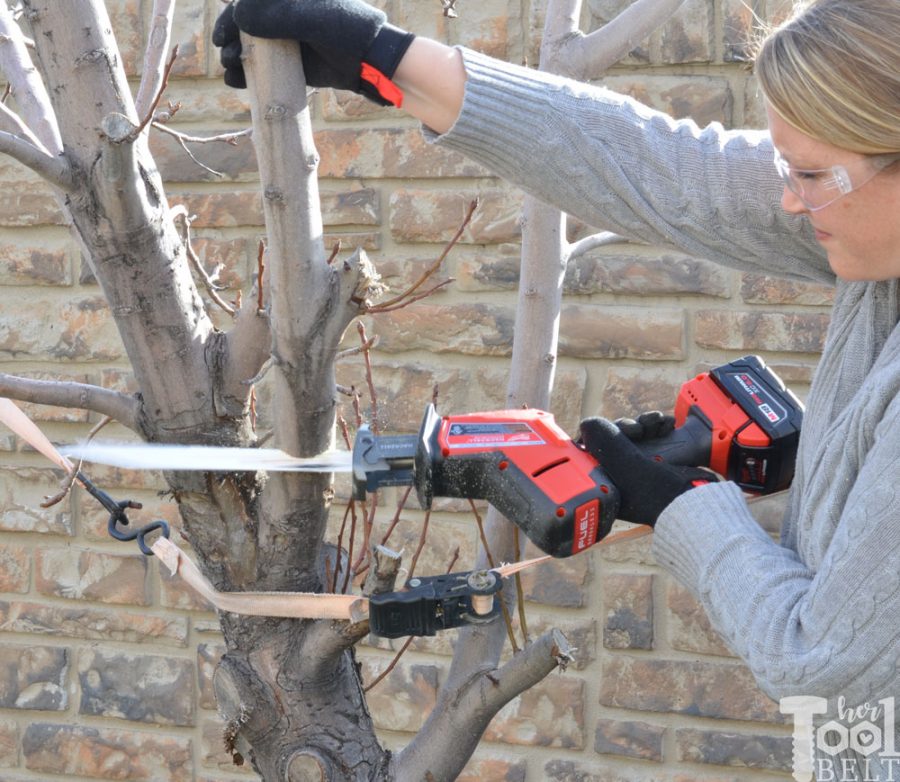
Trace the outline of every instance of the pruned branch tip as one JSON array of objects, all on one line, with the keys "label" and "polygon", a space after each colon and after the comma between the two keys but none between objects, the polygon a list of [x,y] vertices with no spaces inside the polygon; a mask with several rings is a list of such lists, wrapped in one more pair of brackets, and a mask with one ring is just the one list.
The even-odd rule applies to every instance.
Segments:
[{"label": "pruned branch tip", "polygon": [[368,307],[366,311],[371,314],[383,313],[393,311],[429,296],[450,283],[452,279],[441,282],[423,293],[414,295],[416,291],[430,279],[440,268],[454,246],[458,243],[467,227],[471,221],[479,204],[479,199],[474,199],[470,203],[461,225],[436,261],[430,265],[421,277],[417,280],[405,291],[393,299]]}]

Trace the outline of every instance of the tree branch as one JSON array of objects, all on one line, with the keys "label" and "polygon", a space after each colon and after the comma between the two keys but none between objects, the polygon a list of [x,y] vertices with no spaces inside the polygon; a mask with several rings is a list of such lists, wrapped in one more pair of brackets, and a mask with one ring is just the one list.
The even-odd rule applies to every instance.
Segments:
[{"label": "tree branch", "polygon": [[26,45],[25,39],[6,3],[0,3],[0,70],[7,76],[26,124],[51,156],[62,155],[63,145],[57,120],[42,77],[34,65]]},{"label": "tree branch", "polygon": [[478,207],[479,203],[477,198],[471,201],[461,224],[438,258],[409,288],[393,299],[366,308],[366,312],[373,314],[392,311],[426,297],[448,284],[451,280],[445,281],[435,286],[422,294],[416,296],[412,295],[432,276],[437,272],[450,252],[460,239]]},{"label": "tree branch", "polygon": [[46,154],[49,154],[44,146],[22,119],[4,103],[0,101],[0,129],[23,138],[31,143]]},{"label": "tree branch", "polygon": [[[435,708],[422,728],[405,749],[395,756],[394,775],[395,782],[417,782],[424,779],[454,779],[472,754],[488,724],[502,707],[515,697],[539,682],[557,667],[565,667],[571,659],[568,642],[559,630],[551,630],[543,635],[499,669],[480,673],[463,684],[457,692],[451,708]],[[440,753],[434,751],[435,746],[453,747],[453,751]]]},{"label": "tree branch", "polygon": [[251,128],[240,131],[231,132],[205,137],[186,134],[171,128],[159,121],[152,122],[154,128],[162,132],[170,135],[186,143],[210,143],[219,142],[226,143],[232,146],[236,146],[239,139],[246,137],[252,137],[253,132]]},{"label": "tree branch", "polygon": [[180,218],[184,222],[184,233],[183,237],[186,253],[192,268],[200,279],[214,303],[234,318],[237,313],[237,309],[223,300],[217,292],[222,289],[217,287],[214,281],[203,267],[202,262],[193,247],[191,239],[191,226],[193,219],[182,204],[173,208],[170,213],[174,221]]},{"label": "tree branch", "polygon": [[49,381],[22,378],[0,372],[0,396],[26,402],[89,410],[114,419],[135,432],[139,430],[138,419],[140,412],[140,402],[134,397],[129,395],[92,385],[73,382]]},{"label": "tree branch", "polygon": [[157,95],[159,94],[164,81],[165,64],[170,42],[175,6],[174,0],[154,0],[149,37],[143,63],[142,78],[135,101],[137,116],[143,118],[150,115],[158,101]]},{"label": "tree branch", "polygon": [[157,130],[173,137],[181,147],[187,156],[198,166],[216,177],[225,177],[224,173],[216,170],[203,163],[188,147],[188,143],[199,143],[222,142],[235,145],[239,137],[248,137],[252,135],[252,128],[239,132],[222,134],[208,137],[199,137],[185,134],[168,127],[160,121],[152,121],[151,126]]},{"label": "tree branch", "polygon": [[628,242],[628,239],[612,232],[605,231],[585,237],[569,245],[567,256],[568,261],[575,259],[598,247]]},{"label": "tree branch", "polygon": [[554,28],[548,51],[552,51],[553,70],[582,79],[598,78],[615,63],[630,52],[640,42],[671,17],[685,0],[636,0],[614,19],[599,29],[583,37],[577,30],[577,20],[580,13],[581,0],[563,0],[564,11],[558,16],[565,19],[569,29],[564,31]]},{"label": "tree branch", "polygon": [[152,121],[157,106],[161,100],[164,93],[168,85],[169,78],[179,52],[179,48],[176,44],[172,51],[169,60],[166,62],[162,76],[162,80],[146,114],[138,114],[140,120],[139,124],[128,138],[129,142],[135,140]]},{"label": "tree branch", "polygon": [[0,131],[0,151],[12,157],[37,173],[42,177],[66,192],[71,192],[74,187],[74,179],[70,168],[63,157],[53,157],[26,139],[4,131]]}]

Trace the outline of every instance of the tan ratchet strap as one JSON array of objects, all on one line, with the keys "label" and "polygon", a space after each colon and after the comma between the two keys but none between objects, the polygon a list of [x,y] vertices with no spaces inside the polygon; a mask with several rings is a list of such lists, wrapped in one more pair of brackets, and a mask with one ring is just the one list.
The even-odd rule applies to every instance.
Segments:
[{"label": "tan ratchet strap", "polygon": [[[368,615],[368,599],[362,596],[331,594],[287,592],[251,592],[227,593],[216,590],[193,561],[170,540],[160,537],[151,545],[151,549],[173,574],[177,574],[200,595],[220,610],[240,614],[288,618],[362,620]],[[531,567],[552,560],[552,556],[547,555],[536,558],[492,568],[502,579]],[[603,546],[618,542],[643,537],[653,530],[649,527],[644,526],[627,530],[608,536],[596,545]]]},{"label": "tan ratchet strap", "polygon": [[74,466],[66,457],[59,453],[42,431],[32,422],[22,410],[9,399],[0,397],[0,422],[2,422],[17,435],[58,466],[67,472],[73,472]]},{"label": "tan ratchet strap", "polygon": [[[360,621],[368,616],[368,598],[352,595],[287,592],[251,592],[229,593],[216,590],[190,558],[166,537],[160,537],[150,547],[154,553],[169,569],[173,575],[177,573],[189,586],[219,610],[246,615],[311,619],[332,619]],[[11,400],[0,397],[0,421],[56,465],[71,474],[76,467],[57,450],[44,434]],[[549,555],[493,568],[494,572],[505,578],[532,566],[552,560]],[[653,529],[641,526],[608,536],[596,545],[601,546],[648,535]]]},{"label": "tan ratchet strap", "polygon": [[[240,614],[288,618],[362,620],[368,615],[368,599],[357,595],[286,592],[251,592],[227,593],[216,590],[205,577],[194,562],[172,542],[165,538],[159,538],[151,546],[152,550],[173,574],[177,574],[200,595],[220,610]],[[547,556],[493,569],[504,578],[514,573],[552,558]]]}]

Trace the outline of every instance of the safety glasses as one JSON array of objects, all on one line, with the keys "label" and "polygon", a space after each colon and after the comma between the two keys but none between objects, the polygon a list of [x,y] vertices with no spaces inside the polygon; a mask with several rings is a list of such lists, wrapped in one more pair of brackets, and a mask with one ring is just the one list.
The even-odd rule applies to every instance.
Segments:
[{"label": "safety glasses", "polygon": [[807,209],[812,212],[823,209],[849,193],[860,188],[893,163],[900,160],[900,155],[882,155],[861,157],[851,165],[837,165],[823,169],[803,169],[793,168],[776,149],[774,153],[775,167],[788,189],[797,196]]}]

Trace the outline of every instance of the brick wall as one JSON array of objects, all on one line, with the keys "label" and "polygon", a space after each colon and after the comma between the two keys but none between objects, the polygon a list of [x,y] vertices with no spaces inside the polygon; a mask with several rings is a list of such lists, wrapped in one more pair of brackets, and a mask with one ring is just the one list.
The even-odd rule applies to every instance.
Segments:
[{"label": "brick wall", "polygon": [[[38,503],[57,486],[54,472],[10,434],[0,430],[0,780],[105,779],[217,782],[254,777],[232,766],[224,752],[209,678],[222,648],[214,613],[131,548],[106,537],[103,514],[81,495],[46,511]],[[525,578],[531,632],[560,625],[577,648],[576,662],[510,704],[493,723],[464,780],[581,782],[606,780],[727,782],[788,778],[791,740],[774,704],[756,689],[748,672],[718,640],[692,597],[655,566],[644,541],[547,565]],[[445,410],[462,411],[502,406],[515,303],[520,194],[456,154],[425,148],[414,121],[347,96],[325,93],[314,100],[327,236],[368,250],[391,285],[400,288],[441,251],[474,194],[484,204],[444,271],[457,282],[428,301],[366,324],[382,340],[373,360],[383,426],[413,430],[437,383]],[[584,414],[618,415],[672,404],[680,382],[699,370],[748,352],[760,352],[803,395],[822,342],[831,294],[822,288],[733,273],[667,250],[618,246],[579,259],[568,272],[554,413],[570,432]],[[128,387],[128,367],[104,301],[45,187],[19,165],[0,158],[0,371]],[[731,125],[760,124],[760,108],[742,60],[751,14],[742,0],[687,0],[679,16],[614,69],[608,82],[670,112]],[[222,281],[248,291],[263,223],[250,146],[197,145],[197,157],[226,176],[219,178],[194,165],[169,137],[153,141],[172,204],[185,203],[193,215],[196,249],[210,270],[222,262]],[[411,29],[519,62],[535,62],[542,4],[513,0],[458,1],[459,21],[442,19],[437,1],[393,0],[391,18]],[[246,127],[249,116],[242,95],[222,88],[207,34],[219,0],[180,0],[175,35],[182,52],[168,96],[182,103],[176,125],[197,134]],[[370,707],[388,746],[401,746],[422,723],[446,669],[454,638],[417,639],[394,672],[370,693]],[[448,503],[435,515],[420,573],[441,571],[456,544],[462,546],[460,566],[472,561],[476,538],[471,518]],[[149,515],[174,519],[159,476],[98,468],[91,471],[98,484],[144,501]],[[138,71],[150,0],[110,0],[114,24],[131,74]],[[85,433],[96,417],[71,410],[31,407],[27,410],[56,441],[72,441]],[[367,680],[386,667],[395,645],[383,641],[361,650]],[[406,511],[392,544],[412,552],[419,537],[420,516]],[[625,5],[619,0],[593,0],[586,11],[595,25]],[[359,359],[340,365],[343,385],[365,383]],[[754,0],[760,15],[779,12],[785,0]]]}]

